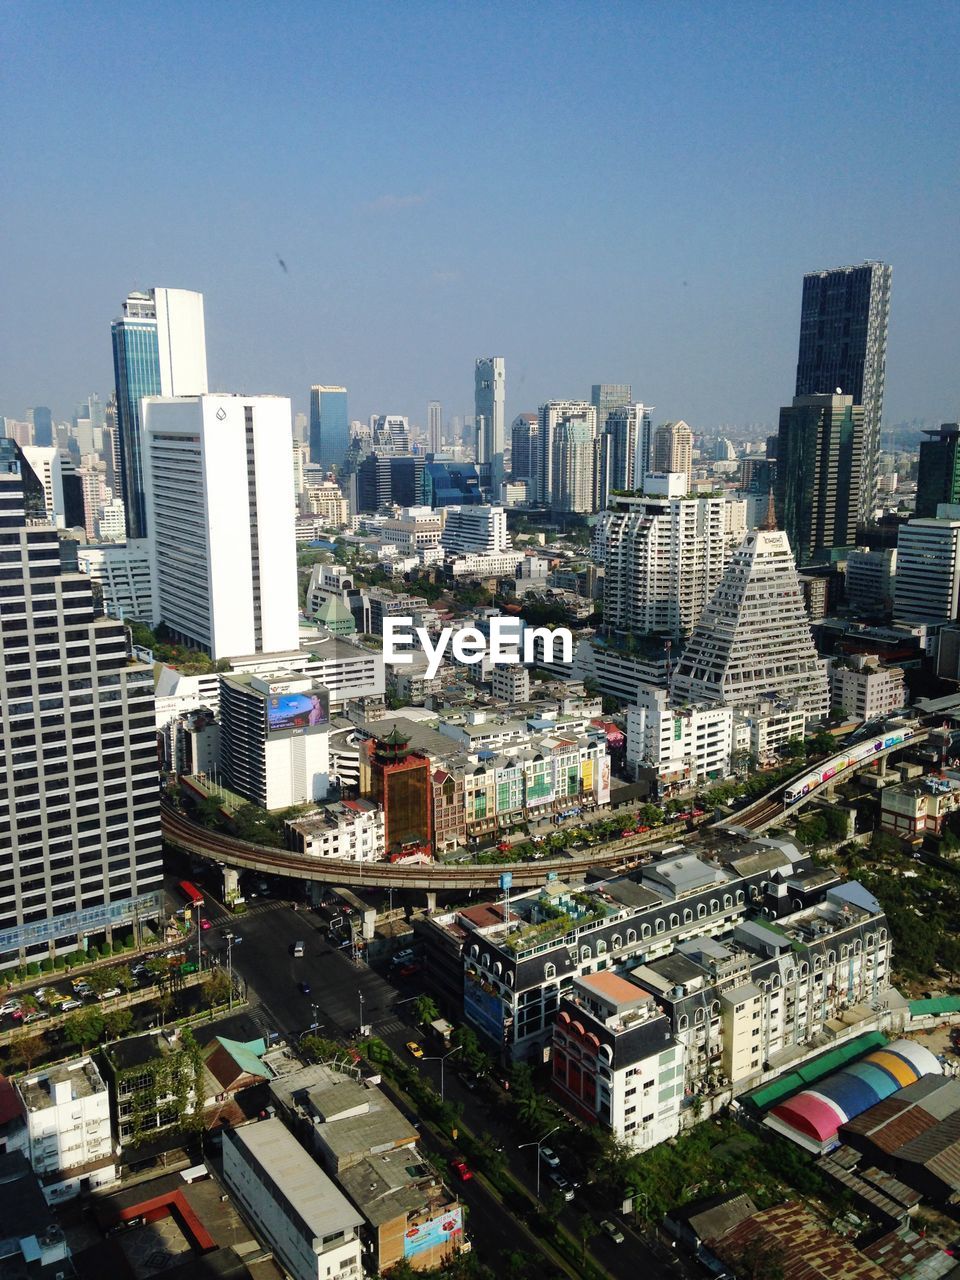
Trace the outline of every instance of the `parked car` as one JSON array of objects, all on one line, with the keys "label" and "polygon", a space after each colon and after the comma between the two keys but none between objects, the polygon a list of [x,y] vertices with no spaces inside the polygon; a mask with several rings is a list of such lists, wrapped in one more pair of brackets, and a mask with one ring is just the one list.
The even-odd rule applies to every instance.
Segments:
[{"label": "parked car", "polygon": [[450,1162],[450,1167],[453,1173],[458,1177],[461,1182],[465,1182],[471,1180],[474,1176],[473,1172],[462,1157],[454,1157]]},{"label": "parked car", "polygon": [[407,964],[400,968],[399,973],[399,977],[406,978],[414,976],[420,972],[421,968],[419,963],[414,962]]},{"label": "parked car", "polygon": [[540,1158],[550,1169],[557,1169],[560,1164],[560,1159],[552,1149],[548,1147],[542,1147],[540,1151]]},{"label": "parked car", "polygon": [[68,1012],[82,1007],[82,1001],[75,999],[65,999],[60,1006],[60,1012]]},{"label": "parked car", "polygon": [[405,1046],[408,1052],[416,1059],[422,1059],[424,1056],[424,1050],[418,1042],[411,1040]]},{"label": "parked car", "polygon": [[102,1001],[120,996],[122,990],[118,987],[112,987],[100,993],[98,999]]},{"label": "parked car", "polygon": [[625,1238],[622,1232],[614,1222],[608,1219],[601,1221],[600,1226],[602,1231],[607,1234],[612,1241],[618,1244],[623,1244]]},{"label": "parked car", "polygon": [[7,998],[0,1006],[0,1016],[12,1014],[16,1011],[21,1009],[21,1003],[18,999],[12,998]]},{"label": "parked car", "polygon": [[25,1025],[31,1024],[44,1019],[50,1016],[48,1013],[37,1010],[27,1014],[23,1020]]},{"label": "parked car", "polygon": [[563,1175],[556,1169],[551,1169],[549,1176],[562,1195],[565,1201],[571,1201],[575,1198],[575,1193],[574,1189]]}]

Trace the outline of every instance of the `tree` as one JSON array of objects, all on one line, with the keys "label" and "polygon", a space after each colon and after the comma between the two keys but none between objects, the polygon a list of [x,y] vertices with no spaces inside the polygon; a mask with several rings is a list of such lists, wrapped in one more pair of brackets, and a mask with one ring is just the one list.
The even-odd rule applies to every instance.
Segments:
[{"label": "tree", "polygon": [[64,1029],[68,1041],[78,1045],[83,1052],[87,1046],[97,1042],[104,1029],[104,1018],[98,1009],[92,1008],[86,1008],[75,1012],[68,1016],[64,1024]]},{"label": "tree", "polygon": [[129,1031],[133,1023],[133,1015],[131,1009],[115,1009],[106,1013],[103,1018],[105,1030],[110,1039],[119,1039]]},{"label": "tree", "polygon": [[461,1049],[461,1061],[466,1069],[475,1074],[480,1074],[489,1070],[491,1064],[488,1056],[483,1050],[476,1034],[470,1027],[459,1027],[453,1037],[454,1041]]},{"label": "tree", "polygon": [[165,984],[160,989],[156,1001],[160,1017],[161,1026],[163,1026],[172,1009],[174,1001],[173,994]]},{"label": "tree", "polygon": [[423,1025],[427,1025],[438,1019],[440,1015],[439,1010],[434,1000],[428,995],[420,995],[414,1003],[414,1009],[417,1020]]},{"label": "tree", "polygon": [[115,971],[117,983],[122,990],[129,993],[137,989],[139,985],[137,979],[133,974],[129,965],[125,965]]},{"label": "tree", "polygon": [[516,1110],[518,1117],[527,1129],[534,1133],[546,1128],[548,1120],[548,1105],[543,1095],[538,1092],[532,1092],[516,1099]]},{"label": "tree", "polygon": [[10,1053],[13,1060],[29,1072],[35,1062],[43,1056],[47,1048],[45,1037],[41,1034],[32,1034],[18,1038],[11,1046]]},{"label": "tree", "polygon": [[117,985],[117,973],[111,969],[94,969],[87,976],[87,980],[95,995],[99,995]]},{"label": "tree", "polygon": [[226,970],[218,966],[209,971],[204,984],[204,990],[207,1003],[210,1007],[228,1002],[230,994],[230,977]]}]

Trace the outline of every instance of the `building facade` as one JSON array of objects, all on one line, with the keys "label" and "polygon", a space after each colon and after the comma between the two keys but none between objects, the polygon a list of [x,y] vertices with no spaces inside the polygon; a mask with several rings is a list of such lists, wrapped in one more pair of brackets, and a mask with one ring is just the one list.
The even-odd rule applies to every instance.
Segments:
[{"label": "building facade", "polygon": [[487,468],[491,490],[497,493],[504,474],[503,462],[505,445],[505,362],[503,357],[477,358],[475,366],[475,422],[477,434],[476,460],[479,467]]},{"label": "building facade", "polygon": [[944,423],[935,431],[924,431],[926,438],[920,442],[916,499],[914,513],[917,518],[934,518],[938,515],[937,508],[941,503],[960,504],[960,423]]},{"label": "building facade", "polygon": [[15,1079],[15,1088],[23,1108],[24,1122],[22,1132],[7,1146],[23,1148],[40,1180],[47,1202],[56,1203],[79,1194],[109,1186],[118,1180],[113,1144],[109,1093],[96,1065],[90,1057],[83,1057],[28,1073]]},{"label": "building facade", "polygon": [[833,661],[831,669],[831,708],[841,708],[846,715],[861,721],[869,721],[902,709],[908,703],[903,668],[895,665],[883,666],[877,656],[860,654]]},{"label": "building facade", "polygon": [[693,435],[688,425],[682,421],[668,422],[657,428],[654,434],[653,447],[652,470],[656,472],[685,474],[689,480],[692,474]]},{"label": "building facade", "polygon": [[341,386],[313,385],[310,392],[309,443],[310,461],[326,471],[343,467],[350,445],[350,431],[346,388]]},{"label": "building facade", "polygon": [[299,644],[297,583],[290,401],[282,397],[217,395],[146,399],[143,403],[143,480],[148,518],[155,627],[162,622],[183,641],[217,659],[295,649]]},{"label": "building facade", "polygon": [[940,508],[955,514],[958,518],[914,519],[898,529],[896,574],[894,596],[894,620],[906,623],[947,623],[957,620],[960,604],[960,511],[956,508]]},{"label": "building facade", "polygon": [[128,520],[128,535],[134,539],[147,535],[147,511],[143,470],[141,402],[146,397],[200,396],[208,391],[203,303],[203,295],[193,291],[158,288],[129,294],[123,305],[122,316],[112,323],[112,335],[116,393],[116,410],[122,472],[122,493]]},{"label": "building facade", "polygon": [[806,273],[803,282],[797,373],[795,395],[799,397],[838,392],[852,398],[852,403],[863,407],[862,478],[858,492],[860,522],[866,523],[872,511],[879,472],[879,439],[884,393],[886,347],[893,268],[880,262],[868,262],[861,265]]}]

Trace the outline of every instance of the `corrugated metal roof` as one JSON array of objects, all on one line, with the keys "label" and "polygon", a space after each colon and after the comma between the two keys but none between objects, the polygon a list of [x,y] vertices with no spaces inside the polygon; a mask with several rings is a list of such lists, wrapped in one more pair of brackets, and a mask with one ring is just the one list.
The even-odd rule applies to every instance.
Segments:
[{"label": "corrugated metal roof", "polygon": [[934,1016],[949,1013],[960,1012],[960,997],[949,996],[936,998],[914,1000],[909,1002],[910,1017]]},{"label": "corrugated metal roof", "polygon": [[960,1191],[960,1111],[906,1143],[896,1153],[896,1158],[910,1163],[923,1165],[953,1191]]},{"label": "corrugated metal roof", "polygon": [[881,1032],[870,1032],[810,1061],[772,1082],[746,1095],[743,1100],[760,1110],[766,1110],[780,1100],[831,1073],[845,1064],[887,1043],[887,1039]]}]

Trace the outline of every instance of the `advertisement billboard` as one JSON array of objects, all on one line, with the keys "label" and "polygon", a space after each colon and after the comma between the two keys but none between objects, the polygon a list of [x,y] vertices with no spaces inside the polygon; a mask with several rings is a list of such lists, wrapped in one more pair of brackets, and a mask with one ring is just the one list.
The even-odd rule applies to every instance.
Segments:
[{"label": "advertisement billboard", "polygon": [[449,1211],[407,1229],[404,1239],[404,1258],[410,1258],[428,1250],[458,1245],[462,1239],[462,1208],[458,1206]]},{"label": "advertisement billboard", "polygon": [[279,692],[266,695],[267,723],[267,734],[296,731],[301,733],[329,724],[329,693],[324,689],[318,688],[310,691],[300,692]]}]

